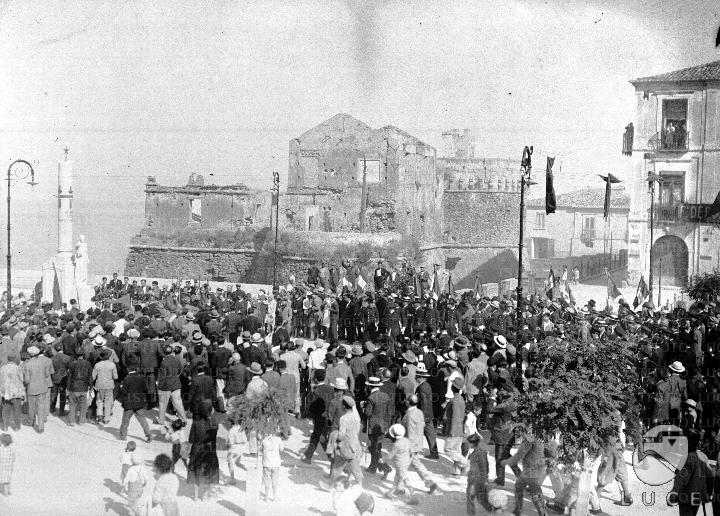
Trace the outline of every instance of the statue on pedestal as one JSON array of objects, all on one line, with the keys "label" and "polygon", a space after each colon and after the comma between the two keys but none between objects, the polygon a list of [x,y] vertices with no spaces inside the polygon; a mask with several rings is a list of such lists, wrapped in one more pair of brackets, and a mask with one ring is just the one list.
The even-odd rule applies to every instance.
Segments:
[{"label": "statue on pedestal", "polygon": [[76,280],[77,284],[86,284],[88,277],[87,273],[89,261],[87,244],[84,235],[80,235],[78,240],[75,245],[75,254],[74,256]]}]

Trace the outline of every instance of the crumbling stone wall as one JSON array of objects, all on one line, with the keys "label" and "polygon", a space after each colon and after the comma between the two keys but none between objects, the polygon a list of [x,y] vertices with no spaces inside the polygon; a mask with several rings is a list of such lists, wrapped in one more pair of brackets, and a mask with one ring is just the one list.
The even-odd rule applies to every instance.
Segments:
[{"label": "crumbling stone wall", "polygon": [[[172,278],[176,277],[241,283],[272,284],[274,259],[272,253],[263,253],[251,250],[179,248],[167,248],[139,245],[130,247],[125,266],[124,274],[130,276]],[[303,281],[307,275],[307,270],[315,260],[293,257],[278,257],[278,281],[282,284],[286,284],[291,274]]]},{"label": "crumbling stone wall", "polygon": [[445,234],[442,242],[448,243],[496,246],[517,246],[519,235],[519,192],[492,192],[456,191],[454,192],[445,192],[443,207],[445,222]]}]

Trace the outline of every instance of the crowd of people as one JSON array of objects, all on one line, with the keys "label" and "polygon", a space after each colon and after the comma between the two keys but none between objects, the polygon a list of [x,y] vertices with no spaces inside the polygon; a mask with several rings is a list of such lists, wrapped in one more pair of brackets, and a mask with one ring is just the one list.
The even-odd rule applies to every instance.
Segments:
[{"label": "crowd of people", "polygon": [[[140,468],[135,441],[127,443],[123,479],[132,513],[177,514],[177,485],[171,478],[178,461],[184,462],[193,497],[203,498],[220,480],[216,442],[220,424],[228,427],[228,470],[235,481],[244,453],[258,452],[263,465],[263,496],[269,503],[277,496],[283,445],[292,429],[284,426],[266,435],[247,435],[239,421],[222,416],[233,399],[273,393],[292,417],[310,419],[313,427],[301,461],[311,465],[318,455],[329,459],[331,469],[323,487],[332,491],[337,515],[372,513],[375,498],[366,488],[365,476],[393,477],[383,496],[417,504],[417,493],[407,475],[415,470],[429,495],[438,492],[438,477],[426,465],[444,456],[452,464],[442,476],[467,478],[467,513],[506,510],[506,469],[514,472],[514,514],[521,514],[526,491],[538,513],[568,510],[576,502],[577,480],[559,473],[554,460],[554,443],[541,442],[522,421],[513,398],[527,387],[539,346],[572,338],[591,344],[607,339],[622,340],[634,352],[644,394],[640,401],[644,427],[673,423],[689,434],[693,453],[720,443],[719,307],[714,302],[658,311],[648,302],[634,309],[622,300],[616,309],[533,295],[519,300],[514,296],[484,297],[474,291],[440,292],[427,284],[428,275],[404,282],[378,271],[369,285],[357,277],[336,279],[313,268],[304,282],[294,282],[273,292],[246,293],[240,286],[214,289],[197,281],[165,287],[115,277],[97,286],[96,307],[80,310],[74,301],[60,309],[24,300],[2,318],[0,357],[1,429],[19,431],[23,420],[41,434],[50,413],[70,424],[108,425],[118,400],[123,411],[117,438],[125,441],[132,417],[138,420],[148,442],[155,438],[150,425],[158,425],[172,452],[154,459],[161,492],[140,499],[147,481]],[[623,453],[625,442],[620,423],[608,445],[590,499],[592,513],[601,514],[598,492],[616,479],[621,487],[620,505],[633,504]],[[6,433],[0,439],[0,485],[4,483],[6,449]],[[549,475],[555,495],[548,503],[540,487]],[[678,496],[682,515],[692,512],[691,497]],[[696,489],[677,480],[677,490]],[[487,456],[495,456],[492,476]]]}]

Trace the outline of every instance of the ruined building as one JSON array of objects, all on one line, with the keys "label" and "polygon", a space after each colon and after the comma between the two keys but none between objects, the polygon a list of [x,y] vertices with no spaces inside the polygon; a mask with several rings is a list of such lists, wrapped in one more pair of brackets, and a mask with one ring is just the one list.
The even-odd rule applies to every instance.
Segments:
[{"label": "ruined building", "polygon": [[392,125],[374,129],[349,115],[338,114],[290,141],[289,156],[288,185],[283,198],[285,217],[284,226],[299,231],[358,232],[382,233],[393,232],[413,236],[421,243],[440,241],[442,231],[443,178],[436,165],[436,149]]},{"label": "ruined building", "polygon": [[[443,146],[451,156],[439,158],[434,147],[392,125],[375,129],[347,114],[338,114],[290,141],[287,185],[280,195],[279,227],[284,232],[302,233],[310,241],[321,242],[328,247],[338,244],[353,244],[369,238],[377,243],[409,236],[419,245],[423,264],[431,267],[436,264],[449,270],[457,288],[473,288],[477,277],[484,283],[511,278],[517,273],[518,191],[518,163],[511,160],[475,158],[475,136],[469,131],[450,130],[443,134]],[[125,273],[139,275],[161,275],[170,261],[169,268],[197,275],[199,271],[236,282],[268,282],[250,241],[245,249],[209,244],[205,237],[213,232],[268,228],[274,216],[270,192],[250,189],[243,185],[222,186],[205,185],[200,176],[192,176],[185,186],[161,186],[151,177],[146,184],[146,222],[140,236],[130,246]],[[156,241],[159,236],[190,232],[190,240],[168,246]],[[192,234],[203,240],[202,245],[192,241]]]}]

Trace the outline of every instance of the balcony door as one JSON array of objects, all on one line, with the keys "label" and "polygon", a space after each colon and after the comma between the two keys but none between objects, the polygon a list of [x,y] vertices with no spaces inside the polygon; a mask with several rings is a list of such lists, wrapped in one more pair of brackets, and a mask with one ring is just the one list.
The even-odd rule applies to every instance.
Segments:
[{"label": "balcony door", "polygon": [[663,114],[661,136],[662,134],[662,148],[671,150],[674,149],[687,149],[688,127],[687,121],[688,103],[688,99],[669,99],[663,101]]}]

